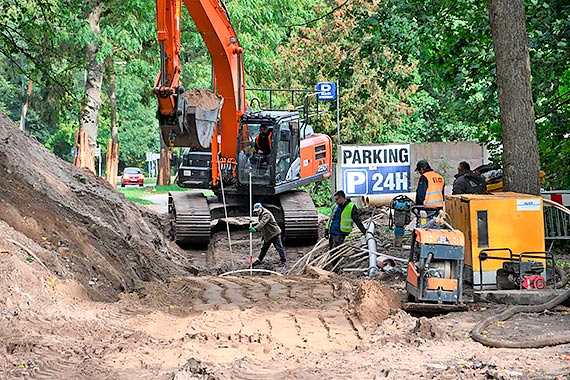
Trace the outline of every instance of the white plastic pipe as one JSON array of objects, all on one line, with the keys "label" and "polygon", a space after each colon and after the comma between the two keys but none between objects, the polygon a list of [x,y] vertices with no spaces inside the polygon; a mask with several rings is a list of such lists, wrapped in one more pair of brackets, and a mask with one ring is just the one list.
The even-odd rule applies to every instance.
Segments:
[{"label": "white plastic pipe", "polygon": [[376,264],[377,258],[376,245],[376,241],[374,237],[375,225],[374,221],[371,220],[365,235],[368,247],[369,257],[369,269],[368,273],[369,277],[373,277],[378,269]]}]

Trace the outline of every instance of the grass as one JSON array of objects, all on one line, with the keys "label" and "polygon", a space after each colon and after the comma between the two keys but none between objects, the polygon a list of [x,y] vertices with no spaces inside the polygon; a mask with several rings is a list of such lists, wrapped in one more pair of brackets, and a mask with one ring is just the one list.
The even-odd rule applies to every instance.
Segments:
[{"label": "grass", "polygon": [[149,180],[145,180],[145,187],[121,187],[118,184],[117,190],[125,195],[125,197],[135,203],[146,205],[154,203],[147,199],[143,199],[146,197],[157,194],[162,194],[167,193],[173,191],[185,191],[189,189],[181,188],[174,184],[161,186],[148,186],[151,181]]},{"label": "grass", "polygon": [[[145,187],[120,187],[120,178],[117,184],[117,190],[125,195],[125,197],[134,203],[145,205],[153,204],[153,202],[143,198],[153,195],[167,193],[173,191],[186,191],[190,189],[180,188],[176,184],[156,186],[156,178],[145,178]],[[332,207],[317,207],[317,213],[324,215],[331,215]],[[209,190],[204,190],[204,194],[209,195],[215,194]]]}]

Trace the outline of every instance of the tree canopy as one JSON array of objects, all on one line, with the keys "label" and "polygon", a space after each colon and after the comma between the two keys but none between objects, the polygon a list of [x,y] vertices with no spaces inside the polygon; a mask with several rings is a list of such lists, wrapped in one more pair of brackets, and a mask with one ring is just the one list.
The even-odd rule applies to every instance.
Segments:
[{"label": "tree canopy", "polygon": [[[375,143],[478,140],[496,153],[495,161],[501,163],[502,132],[500,127],[495,58],[486,1],[366,0],[226,0],[226,6],[245,52],[246,86],[312,89],[321,81],[338,81],[340,92],[341,139],[343,143]],[[9,0],[0,5],[0,110],[19,123],[24,103],[29,103],[24,129],[64,159],[70,160],[73,137],[78,128],[88,62],[84,48],[95,40],[98,45],[97,59],[102,62],[111,56],[116,76],[116,85],[121,165],[142,165],[146,152],[159,150],[159,137],[156,119],[156,101],[151,89],[159,69],[154,10],[154,2],[103,0],[99,35],[89,30],[88,19],[93,1],[74,3],[49,0],[20,2]],[[570,7],[565,0],[544,1],[525,1],[526,21],[536,128],[541,169],[546,173],[547,187],[570,188],[570,168],[565,161],[570,155],[570,48]],[[209,55],[188,14],[184,10],[182,48],[182,83],[187,87],[209,87],[212,80]],[[105,149],[111,128],[110,103],[106,96],[109,84],[108,77],[103,76],[103,104],[99,117],[99,143]],[[335,113],[331,112],[322,116],[316,129],[336,137]]]}]

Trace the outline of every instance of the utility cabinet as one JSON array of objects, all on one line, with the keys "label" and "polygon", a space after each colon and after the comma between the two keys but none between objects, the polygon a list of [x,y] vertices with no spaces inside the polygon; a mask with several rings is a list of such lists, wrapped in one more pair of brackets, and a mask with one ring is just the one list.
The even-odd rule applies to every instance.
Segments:
[{"label": "utility cabinet", "polygon": [[[514,260],[525,261],[525,255],[533,256],[532,253],[545,257],[544,223],[543,216],[543,205],[541,197],[511,192],[506,192],[486,195],[470,194],[447,196],[445,202],[445,210],[449,217],[450,224],[464,233],[465,237],[465,245],[464,249],[465,259],[465,280],[471,284],[489,289],[496,288],[497,282],[496,276],[497,270],[503,268],[503,263]],[[543,264],[546,259],[539,259]]]}]

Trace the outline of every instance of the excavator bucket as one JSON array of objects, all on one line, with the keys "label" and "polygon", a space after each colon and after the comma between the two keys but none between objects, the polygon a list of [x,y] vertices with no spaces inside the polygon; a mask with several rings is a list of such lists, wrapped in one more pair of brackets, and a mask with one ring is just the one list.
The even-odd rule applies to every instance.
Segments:
[{"label": "excavator bucket", "polygon": [[184,102],[177,107],[182,119],[174,125],[161,125],[162,134],[165,143],[177,147],[189,147],[201,150],[210,148],[212,138],[223,102],[222,97],[209,90],[196,88],[186,91],[183,98],[177,100]]}]

